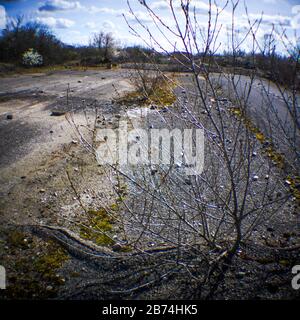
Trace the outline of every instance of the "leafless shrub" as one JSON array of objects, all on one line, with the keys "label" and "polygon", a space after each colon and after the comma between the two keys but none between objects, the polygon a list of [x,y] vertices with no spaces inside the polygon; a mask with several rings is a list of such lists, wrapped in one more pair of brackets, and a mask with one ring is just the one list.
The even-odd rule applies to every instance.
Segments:
[{"label": "leafless shrub", "polygon": [[[169,4],[169,11],[173,18],[172,23],[163,19],[144,1],[140,1],[142,7],[151,18],[159,33],[159,40],[152,30],[141,21],[128,4],[130,10],[137,23],[134,27],[128,24],[134,34],[142,39],[137,29],[141,28],[148,34],[149,42],[145,42],[150,48],[159,50],[170,56],[172,51],[178,51],[178,42],[182,48],[174,59],[188,70],[191,77],[180,77],[178,100],[164,115],[157,109],[136,125],[156,126],[161,129],[188,128],[204,129],[205,138],[205,169],[203,173],[187,177],[180,166],[174,162],[152,166],[138,166],[107,165],[107,174],[114,173],[116,179],[126,185],[126,192],[112,183],[118,202],[118,221],[122,226],[122,233],[127,245],[136,252],[147,253],[150,247],[162,251],[167,247],[175,251],[171,261],[168,255],[161,261],[172,273],[183,274],[193,285],[192,297],[201,298],[214,298],[232,265],[235,258],[241,255],[241,248],[248,243],[263,243],[262,238],[266,224],[280,221],[293,192],[289,186],[294,181],[285,182],[286,176],[282,169],[283,158],[278,158],[274,144],[281,146],[279,137],[275,135],[276,128],[287,128],[276,116],[276,106],[272,103],[270,89],[254,72],[246,80],[234,69],[229,72],[212,73],[210,66],[219,67],[214,55],[219,47],[217,39],[220,32],[219,18],[224,10],[229,8],[228,3],[222,8],[218,8],[209,1],[207,29],[200,27],[195,8],[189,0],[181,1],[179,7],[171,0]],[[237,2],[231,4],[231,26],[229,43],[233,59],[237,59],[240,45],[247,39],[254,47],[257,42],[256,31],[260,21],[249,22],[249,27],[243,39],[236,38],[235,27]],[[135,87],[148,96],[160,84],[161,78],[159,71],[152,76],[146,71],[136,69]],[[296,107],[296,92],[292,93],[292,104],[286,96],[287,91],[280,91],[285,99],[285,106],[292,119],[286,120],[289,124],[294,123],[292,140],[286,137],[295,152],[299,152],[297,145],[298,133]],[[271,104],[261,113],[251,105],[251,96],[256,80],[263,86],[263,96]],[[89,144],[89,150],[96,155],[96,145]],[[269,122],[269,126],[261,127],[264,116]],[[96,136],[97,129],[96,125],[91,131],[92,136]],[[162,38],[166,40],[168,49],[162,45]],[[133,289],[124,289],[123,293],[133,292]],[[77,128],[82,141],[87,141]],[[147,157],[146,153],[141,156]]]}]

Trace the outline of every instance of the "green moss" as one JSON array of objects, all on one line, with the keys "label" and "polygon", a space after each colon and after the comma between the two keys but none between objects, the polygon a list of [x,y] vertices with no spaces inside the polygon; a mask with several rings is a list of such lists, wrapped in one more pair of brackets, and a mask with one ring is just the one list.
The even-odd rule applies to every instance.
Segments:
[{"label": "green moss", "polygon": [[24,233],[17,230],[14,230],[8,234],[7,242],[11,249],[18,248],[24,249],[28,248],[29,242],[31,242],[27,239],[25,234]]},{"label": "green moss", "polygon": [[40,257],[34,262],[34,266],[37,272],[38,272],[45,277],[50,278],[51,278],[55,275],[55,271],[60,268],[63,264],[64,262],[68,260],[68,256],[65,250],[62,248],[58,246],[53,243],[51,243],[51,247],[50,247],[48,252]]},{"label": "green moss", "polygon": [[132,247],[128,245],[126,246],[122,246],[121,250],[119,251],[121,252],[125,252],[123,253],[130,252],[132,251]]},{"label": "green moss", "polygon": [[[112,216],[108,214],[107,210],[105,208],[101,208],[97,210],[88,210],[89,220],[89,227],[83,226],[80,230],[80,236],[84,239],[90,240],[101,246],[106,246],[114,244],[114,240],[110,237],[109,233],[112,231],[114,220]],[[114,204],[112,210],[117,210],[117,208]]]},{"label": "green moss", "polygon": [[[13,299],[43,299],[55,297],[59,286],[65,283],[64,279],[56,273],[58,269],[62,267],[64,262],[68,260],[69,258],[68,254],[60,246],[53,242],[41,243],[35,240],[28,235],[26,236],[31,242],[31,248],[24,251],[24,249],[19,247],[19,251],[11,251],[14,248],[10,247],[10,253],[7,257],[6,265],[9,265],[8,270],[7,289],[3,292],[6,298]],[[14,240],[24,238],[24,234],[21,233],[22,237],[15,232],[13,232],[13,238],[11,234],[7,237],[8,244],[12,244],[11,239],[12,237]],[[42,253],[40,255],[36,255],[37,250]],[[14,260],[11,259],[13,253]]]}]

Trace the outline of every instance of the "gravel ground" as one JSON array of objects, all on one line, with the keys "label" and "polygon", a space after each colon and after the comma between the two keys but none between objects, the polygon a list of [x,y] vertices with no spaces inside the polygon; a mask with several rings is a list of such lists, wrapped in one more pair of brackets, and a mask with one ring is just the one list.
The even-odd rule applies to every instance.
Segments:
[{"label": "gravel ground", "polygon": [[[205,296],[208,288],[200,288],[196,277],[201,278],[210,267],[202,257],[209,253],[217,257],[220,252],[210,252],[198,242],[193,248],[185,247],[179,253],[172,243],[179,238],[171,232],[177,228],[177,223],[161,205],[156,204],[152,232],[141,233],[145,195],[136,186],[122,180],[128,190],[125,202],[138,214],[133,215],[122,205],[110,232],[114,237],[114,243],[120,243],[125,248],[128,243],[135,243],[134,250],[120,252],[120,248],[109,245],[98,247],[92,242],[78,237],[82,226],[87,222],[86,208],[98,209],[116,204],[116,187],[121,187],[115,174],[105,166],[99,166],[79,142],[79,138],[64,116],[51,116],[52,111],[74,111],[74,120],[84,135],[91,139],[90,130],[95,122],[102,128],[116,128],[120,120],[129,119],[129,126],[146,128],[181,127],[189,124],[177,119],[176,115],[182,115],[182,105],[194,101],[189,92],[193,89],[189,75],[178,78],[188,91],[177,88],[175,92],[180,103],[165,109],[141,108],[136,105],[122,107],[112,101],[118,94],[131,89],[126,69],[113,71],[59,72],[44,74],[9,77],[0,84],[1,176],[0,191],[1,237],[0,248],[1,262],[7,269],[9,290],[1,292],[2,298],[61,299],[197,299]],[[281,249],[299,244],[299,208],[291,199],[285,202],[278,214],[262,221],[251,240],[244,243],[226,277],[224,285],[220,287],[214,298],[219,299],[286,299],[297,298],[297,292],[291,288],[291,267],[299,262],[299,250],[286,251]],[[180,206],[183,199],[189,200],[185,190],[193,191],[179,168],[174,168],[168,178],[166,191],[176,194]],[[128,167],[126,173],[135,177],[139,181],[152,181],[159,173]],[[213,155],[205,158],[205,175],[209,177]],[[273,194],[287,192],[283,182],[274,187]],[[259,155],[257,162],[257,170],[264,170],[265,159]],[[183,233],[183,241],[192,241],[189,233]],[[155,225],[163,221],[168,222],[163,230]],[[203,123],[207,122],[205,112],[198,115]],[[254,194],[260,195],[260,184],[253,188]],[[69,83],[70,87],[68,100],[65,94]],[[13,119],[7,120],[7,114],[13,114]],[[234,124],[230,119],[228,124],[229,130]],[[144,116],[138,116],[142,109]],[[44,229],[38,225],[48,225]],[[206,193],[208,201],[210,194]]]}]

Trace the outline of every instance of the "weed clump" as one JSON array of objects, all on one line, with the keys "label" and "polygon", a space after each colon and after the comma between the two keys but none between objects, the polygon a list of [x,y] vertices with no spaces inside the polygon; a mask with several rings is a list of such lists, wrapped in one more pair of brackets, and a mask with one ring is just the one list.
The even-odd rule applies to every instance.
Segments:
[{"label": "weed clump", "polygon": [[[89,226],[82,226],[80,230],[80,236],[85,239],[95,242],[98,246],[106,246],[113,245],[115,242],[110,235],[113,228],[114,221],[115,219],[109,214],[107,209],[102,207],[97,210],[88,210],[89,220]],[[109,210],[115,211],[119,208],[117,204],[112,204]]]}]

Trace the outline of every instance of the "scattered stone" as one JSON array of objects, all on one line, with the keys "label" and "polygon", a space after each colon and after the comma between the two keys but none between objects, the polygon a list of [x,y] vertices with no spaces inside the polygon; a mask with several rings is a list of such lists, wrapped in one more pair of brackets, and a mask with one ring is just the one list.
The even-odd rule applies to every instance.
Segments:
[{"label": "scattered stone", "polygon": [[44,189],[40,189],[39,193],[40,192],[41,193],[45,193],[47,191]]},{"label": "scattered stone", "polygon": [[228,102],[228,99],[226,98],[218,98],[217,100],[220,102]]},{"label": "scattered stone", "polygon": [[190,179],[185,179],[185,184],[188,185],[192,185],[192,183]]},{"label": "scattered stone", "polygon": [[291,185],[291,181],[287,180],[285,180],[285,184],[289,186]]},{"label": "scattered stone", "polygon": [[179,168],[183,165],[179,162],[177,162],[175,165],[176,168]]},{"label": "scattered stone", "polygon": [[46,287],[46,291],[52,291],[53,289],[53,287],[49,285],[49,286]]},{"label": "scattered stone", "polygon": [[253,157],[257,156],[257,152],[253,152],[252,155]]},{"label": "scattered stone", "polygon": [[76,140],[72,140],[72,144],[78,144],[78,141]]},{"label": "scattered stone", "polygon": [[237,271],[236,276],[237,279],[241,279],[247,274],[245,272],[238,272]]},{"label": "scattered stone", "polygon": [[82,80],[78,80],[78,83],[82,83]]},{"label": "scattered stone", "polygon": [[119,252],[123,249],[122,248],[121,244],[117,243],[112,246],[112,250],[115,252]]},{"label": "scattered stone", "polygon": [[151,172],[152,177],[154,175],[159,171],[155,169],[152,169]]},{"label": "scattered stone", "polygon": [[253,181],[258,181],[259,177],[256,175],[255,174],[252,178]]},{"label": "scattered stone", "polygon": [[12,120],[13,119],[13,115],[12,114],[8,114],[6,117],[7,120]]},{"label": "scattered stone", "polygon": [[269,179],[269,175],[267,175],[269,174],[265,175],[265,179],[268,180]]},{"label": "scattered stone", "polygon": [[53,134],[54,133],[53,130],[48,131],[51,133],[49,134]]},{"label": "scattered stone", "polygon": [[66,112],[64,111],[52,111],[51,114],[51,116],[60,116],[65,115]]}]

